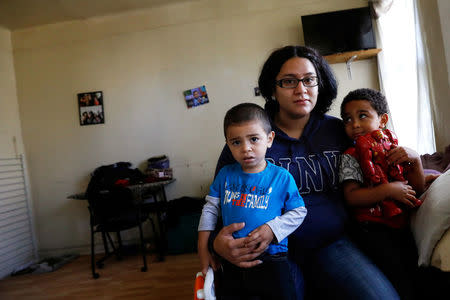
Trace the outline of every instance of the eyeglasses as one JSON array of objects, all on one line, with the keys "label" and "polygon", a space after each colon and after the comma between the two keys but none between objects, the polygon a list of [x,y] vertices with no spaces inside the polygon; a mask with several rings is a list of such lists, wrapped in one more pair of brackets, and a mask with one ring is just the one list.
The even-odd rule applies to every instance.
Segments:
[{"label": "eyeglasses", "polygon": [[318,85],[318,80],[317,76],[311,76],[300,79],[294,78],[284,78],[274,82],[279,86],[282,88],[295,88],[298,86],[299,82],[302,82],[304,87],[314,87]]}]

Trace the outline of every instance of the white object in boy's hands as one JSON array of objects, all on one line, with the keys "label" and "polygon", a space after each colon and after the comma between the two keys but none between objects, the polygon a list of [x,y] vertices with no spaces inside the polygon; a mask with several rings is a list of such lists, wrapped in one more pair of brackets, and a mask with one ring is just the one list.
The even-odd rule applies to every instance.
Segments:
[{"label": "white object in boy's hands", "polygon": [[198,272],[196,275],[196,277],[194,289],[194,300],[203,299],[205,299],[204,290],[204,276],[202,272]]},{"label": "white object in boy's hands", "polygon": [[215,295],[214,276],[214,272],[212,268],[210,267],[209,267],[205,278],[204,289],[205,300],[214,300],[216,299]]},{"label": "white object in boy's hands", "polygon": [[206,276],[204,276],[202,272],[198,272],[196,275],[196,279],[195,292],[194,298],[195,300],[199,299],[210,300],[214,300],[216,299],[215,295],[214,286],[214,275],[213,271],[211,267],[209,267]]}]

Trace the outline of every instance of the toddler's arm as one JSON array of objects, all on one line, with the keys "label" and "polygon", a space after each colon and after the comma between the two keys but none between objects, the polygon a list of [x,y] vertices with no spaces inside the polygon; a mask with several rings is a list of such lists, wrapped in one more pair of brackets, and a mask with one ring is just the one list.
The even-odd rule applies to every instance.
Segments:
[{"label": "toddler's arm", "polygon": [[209,266],[216,270],[218,265],[217,261],[209,251],[208,246],[208,240],[212,230],[215,228],[220,210],[219,204],[220,200],[219,198],[208,195],[206,197],[206,202],[203,208],[199,223],[198,230],[198,252],[200,260],[201,266],[201,270],[205,276]]},{"label": "toddler's arm", "polygon": [[399,146],[389,151],[386,156],[388,163],[393,164],[400,164],[409,163],[409,165],[404,173],[404,175],[408,182],[414,189],[419,196],[425,189],[425,177],[420,157],[417,152],[411,149],[404,147]]},{"label": "toddler's arm", "polygon": [[343,183],[344,196],[347,202],[350,206],[369,206],[387,199],[392,199],[402,203],[412,208],[415,207],[416,193],[412,187],[405,182],[397,181],[383,184],[373,187],[364,187],[359,182],[352,180],[348,180]]},{"label": "toddler's arm", "polygon": [[210,231],[199,231],[198,238],[198,252],[200,260],[201,266],[201,271],[205,276],[206,274],[209,266],[210,266],[215,270],[217,269],[218,263],[215,258],[211,255],[208,249],[208,239],[210,235]]}]

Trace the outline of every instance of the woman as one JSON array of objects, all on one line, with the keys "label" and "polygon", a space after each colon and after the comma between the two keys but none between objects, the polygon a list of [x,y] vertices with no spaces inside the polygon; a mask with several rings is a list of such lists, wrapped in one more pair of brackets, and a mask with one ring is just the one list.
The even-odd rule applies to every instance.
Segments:
[{"label": "woman", "polygon": [[[294,268],[293,272],[298,273],[296,282],[299,300],[303,295],[303,276],[306,283],[306,296],[311,299],[338,299],[400,299],[388,280],[346,237],[344,229],[347,218],[343,204],[342,194],[338,185],[339,154],[349,146],[342,122],[336,118],[325,115],[337,94],[337,84],[331,69],[324,59],[314,49],[298,46],[287,46],[273,52],[264,64],[259,79],[259,88],[266,101],[265,108],[271,118],[273,129],[276,133],[273,145],[266,154],[266,158],[272,162],[285,168],[293,175],[308,210],[305,221],[289,238],[289,256],[300,268],[301,274]],[[221,229],[213,241],[212,250],[222,257],[240,267],[252,267],[262,262],[254,259],[261,253],[252,251],[256,246],[243,239],[233,239],[232,232],[246,226],[243,224],[232,224]],[[216,171],[224,165],[233,162],[229,149],[225,146],[218,163]]]}]

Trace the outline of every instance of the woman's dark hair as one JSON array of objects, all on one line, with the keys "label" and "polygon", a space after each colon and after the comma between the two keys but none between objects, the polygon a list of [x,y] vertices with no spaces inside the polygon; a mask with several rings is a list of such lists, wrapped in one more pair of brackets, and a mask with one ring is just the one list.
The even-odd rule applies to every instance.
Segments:
[{"label": "woman's dark hair", "polygon": [[372,89],[364,88],[360,88],[362,89],[357,89],[350,92],[345,96],[341,104],[341,116],[343,119],[343,111],[346,104],[351,101],[360,100],[364,100],[368,101],[374,110],[376,111],[379,116],[389,112],[387,101],[385,97],[381,92]]},{"label": "woman's dark hair", "polygon": [[271,99],[276,87],[275,84],[276,77],[279,73],[282,66],[286,61],[294,57],[299,57],[308,59],[313,65],[316,71],[319,81],[317,102],[313,110],[313,112],[323,115],[329,110],[333,100],[337,97],[337,82],[331,68],[322,56],[313,48],[302,46],[285,46],[274,51],[269,57],[264,64],[259,77],[258,84],[262,95],[266,101],[265,108],[272,119],[279,110],[279,103],[275,100]]},{"label": "woman's dark hair", "polygon": [[229,126],[251,121],[260,121],[264,131],[268,134],[272,131],[270,121],[268,116],[265,110],[260,106],[256,104],[252,103],[242,103],[235,106],[228,110],[224,118],[224,134],[227,139],[226,132]]}]

